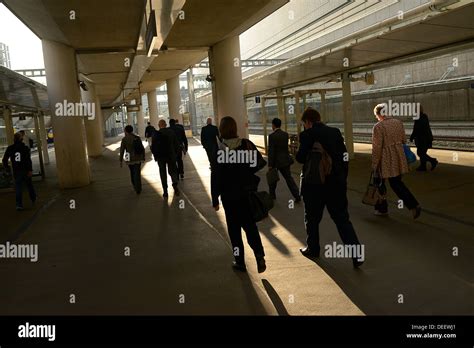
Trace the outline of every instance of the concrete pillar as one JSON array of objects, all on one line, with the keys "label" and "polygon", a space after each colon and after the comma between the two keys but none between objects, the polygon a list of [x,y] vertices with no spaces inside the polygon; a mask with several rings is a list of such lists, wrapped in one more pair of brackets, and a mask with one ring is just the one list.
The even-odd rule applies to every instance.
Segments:
[{"label": "concrete pillar", "polygon": [[84,186],[90,184],[90,173],[86,145],[86,140],[84,124],[84,118],[77,115],[71,116],[66,116],[61,111],[60,105],[66,103],[80,103],[80,93],[78,83],[78,76],[76,66],[76,58],[74,49],[63,44],[46,40],[42,40],[42,46],[47,80],[49,101],[52,112],[52,123],[54,134],[55,151],[58,181],[61,188],[72,188]]},{"label": "concrete pillar", "polygon": [[325,123],[327,122],[326,115],[326,100],[325,95],[326,97],[326,91],[320,91],[321,102],[320,113],[321,117],[321,121]]},{"label": "concrete pillar", "polygon": [[42,146],[43,158],[44,164],[49,164],[50,162],[48,148],[47,137],[47,133],[45,125],[45,115],[40,113],[39,118],[39,135],[41,139]]},{"label": "concrete pillar", "polygon": [[33,117],[35,129],[35,134],[37,143],[38,153],[40,168],[41,175],[43,179],[45,178],[44,159],[43,157],[45,142],[41,137],[40,127],[39,122],[40,124],[39,119],[41,116],[39,112],[33,115]]},{"label": "concrete pillar", "polygon": [[[145,123],[143,106],[140,100],[137,102],[135,99],[135,104],[140,104],[140,109],[137,113],[137,129],[136,133],[141,137],[144,138],[145,134]],[[141,94],[140,96],[140,99],[142,98]]]},{"label": "concrete pillar", "polygon": [[11,114],[11,110],[8,107],[4,106],[3,111],[3,116],[6,134],[7,146],[12,145],[14,142],[14,131],[12,118]]},{"label": "concrete pillar", "polygon": [[88,155],[91,157],[97,157],[102,155],[103,147],[102,123],[101,118],[100,102],[98,100],[96,93],[95,84],[87,82],[88,91],[81,90],[81,98],[83,103],[87,103],[89,110],[89,107],[93,108],[94,114],[84,118],[86,134]]},{"label": "concrete pillar", "polygon": [[353,130],[352,117],[352,105],[351,88],[351,84],[350,77],[348,73],[343,73],[341,77],[342,81],[342,92],[343,96],[342,100],[344,127],[344,137],[347,150],[350,158],[354,158]]},{"label": "concrete pillar", "polygon": [[158,105],[156,95],[156,91],[155,89],[147,93],[147,97],[148,101],[150,122],[152,126],[158,129],[158,123],[159,119],[158,114]]},{"label": "concrete pillar", "polygon": [[213,85],[213,98],[215,98],[215,113],[217,117],[216,124],[219,125],[220,120],[225,116],[231,116],[236,120],[238,128],[238,133],[240,137],[248,138],[248,127],[247,114],[244,101],[242,77],[240,59],[240,47],[238,35],[224,40],[211,47],[209,54],[209,58],[211,69],[211,73],[214,78]]},{"label": "concrete pillar", "polygon": [[195,136],[197,133],[197,115],[195,102],[194,83],[194,81],[193,70],[191,66],[187,74],[188,91],[189,101],[189,106],[190,120],[192,132]]},{"label": "concrete pillar", "polygon": [[178,119],[180,124],[183,124],[183,119],[182,114],[180,109],[181,105],[181,94],[179,80],[179,75],[178,75],[166,81],[167,93],[168,102],[168,106],[170,118]]},{"label": "concrete pillar", "polygon": [[276,90],[277,101],[278,117],[282,122],[282,127],[286,132],[287,130],[287,122],[286,117],[285,102],[285,98],[283,97],[283,93],[281,88],[280,88]]},{"label": "concrete pillar", "polygon": [[98,125],[100,129],[100,142],[102,147],[104,147],[105,142],[104,139],[105,138],[104,129],[103,115],[101,105],[101,103],[99,98],[96,94],[96,104],[97,108],[96,110],[96,114],[98,118]]}]

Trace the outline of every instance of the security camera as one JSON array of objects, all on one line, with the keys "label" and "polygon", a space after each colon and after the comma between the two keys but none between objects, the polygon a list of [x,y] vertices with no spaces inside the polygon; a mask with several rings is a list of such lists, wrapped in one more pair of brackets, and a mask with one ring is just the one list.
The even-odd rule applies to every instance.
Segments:
[{"label": "security camera", "polygon": [[79,81],[79,85],[84,91],[88,91],[88,88],[85,82],[83,81]]},{"label": "security camera", "polygon": [[206,77],[206,81],[211,83],[212,82],[214,81],[214,76],[212,75],[207,75]]}]

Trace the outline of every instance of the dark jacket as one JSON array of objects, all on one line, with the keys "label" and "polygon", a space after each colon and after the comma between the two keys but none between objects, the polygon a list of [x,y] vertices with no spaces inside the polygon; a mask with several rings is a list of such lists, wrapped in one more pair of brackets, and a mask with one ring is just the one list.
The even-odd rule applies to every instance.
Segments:
[{"label": "dark jacket", "polygon": [[127,164],[137,164],[145,161],[145,153],[139,154],[135,153],[134,141],[137,140],[141,141],[140,137],[134,134],[126,133],[121,142],[120,151],[120,160],[123,161],[125,153],[125,150],[129,155],[126,160]]},{"label": "dark jacket", "polygon": [[268,167],[281,168],[291,165],[292,161],[289,152],[288,146],[288,142],[289,138],[288,133],[280,129],[276,129],[273,133],[269,135],[268,158]]},{"label": "dark jacket", "polygon": [[328,126],[320,122],[313,124],[313,127],[304,131],[300,135],[300,145],[295,159],[300,163],[305,163],[309,152],[311,151],[315,141],[319,142],[332,159],[332,169],[329,176],[335,177],[346,180],[348,173],[348,160],[344,161],[347,156],[347,150],[341,133],[339,129]]},{"label": "dark jacket", "polygon": [[168,128],[163,128],[158,131],[155,131],[153,135],[152,140],[151,150],[153,154],[155,161],[159,159],[165,159],[176,160],[178,151],[182,151],[181,150],[176,133],[172,129]]},{"label": "dark jacket", "polygon": [[204,148],[208,151],[213,151],[213,150],[217,151],[217,138],[219,138],[219,132],[217,127],[211,124],[209,124],[201,128],[201,143]]},{"label": "dark jacket", "polygon": [[13,145],[8,146],[4,155],[2,161],[4,168],[8,168],[8,160],[12,161],[13,174],[17,173],[26,172],[32,171],[32,164],[30,150],[23,142],[19,141],[14,143]]},{"label": "dark jacket", "polygon": [[[240,145],[229,149],[236,150],[247,150],[256,151],[258,165],[253,167],[248,163],[227,163],[218,161],[215,169],[215,174],[211,175],[211,188],[212,202],[213,206],[218,205],[219,201],[218,199],[220,195],[223,200],[230,200],[237,201],[246,200],[248,197],[248,193],[252,191],[257,191],[260,180],[258,176],[255,175],[266,163],[256,146],[249,139],[241,139]],[[222,147],[219,151],[223,151]]]},{"label": "dark jacket", "polygon": [[174,126],[170,126],[170,130],[171,128],[175,133],[177,137],[179,145],[179,146],[187,152],[188,150],[188,141],[185,132],[184,127],[180,125],[175,124]]},{"label": "dark jacket", "polygon": [[433,137],[429,122],[428,116],[421,112],[419,119],[415,120],[413,129],[412,133],[410,137],[410,141],[414,140],[417,147],[424,148],[432,148]]},{"label": "dark jacket", "polygon": [[156,130],[153,126],[150,125],[146,127],[145,132],[145,138],[149,138],[153,136],[153,135]]}]

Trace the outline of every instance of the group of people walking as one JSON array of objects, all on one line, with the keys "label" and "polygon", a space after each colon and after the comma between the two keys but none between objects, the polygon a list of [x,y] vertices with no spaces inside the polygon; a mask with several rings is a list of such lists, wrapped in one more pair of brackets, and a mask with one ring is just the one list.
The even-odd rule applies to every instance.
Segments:
[{"label": "group of people walking", "polygon": [[[158,164],[163,191],[163,198],[169,197],[168,190],[168,174],[171,178],[172,186],[176,195],[181,195],[178,186],[179,179],[184,180],[184,169],[183,156],[185,156],[188,150],[188,143],[184,128],[176,119],[170,119],[170,125],[168,128],[166,121],[162,119],[158,122],[158,131],[149,122],[145,130],[145,137],[155,160]],[[141,194],[141,168],[142,164],[145,160],[145,150],[139,136],[133,133],[133,127],[129,125],[125,127],[125,135],[121,141],[120,154],[120,163],[126,162],[130,170],[131,182],[137,194]]]},{"label": "group of people walking", "polygon": [[[360,243],[348,213],[347,182],[349,168],[348,153],[340,130],[324,124],[318,111],[312,108],[306,108],[301,119],[304,129],[299,138],[300,145],[295,157],[296,161],[303,164],[300,189],[291,175],[291,165],[295,162],[288,150],[288,134],[281,129],[281,120],[275,118],[272,122],[273,133],[269,136],[268,159],[268,170],[282,174],[296,204],[304,201],[304,219],[307,236],[306,246],[299,251],[305,256],[317,258],[320,254],[319,227],[325,207],[334,222],[343,243],[357,248]],[[220,122],[219,128],[213,125],[210,117],[201,131],[201,141],[210,162],[212,207],[218,212],[222,201],[234,258],[233,267],[240,271],[246,271],[241,228],[246,232],[248,242],[255,256],[258,272],[264,272],[266,268],[265,253],[256,222],[255,215],[249,203],[249,194],[257,191],[261,179],[255,174],[267,164],[253,142],[238,135],[236,121],[231,117],[223,117]],[[405,128],[399,119],[388,116],[383,112],[384,104],[378,104],[373,111],[378,122],[373,126],[371,169],[378,183],[379,198],[375,205],[375,215],[388,215],[385,181],[388,181],[393,190],[416,219],[420,216],[421,210],[420,204],[402,180],[402,176],[409,171],[406,155],[403,147],[406,142]],[[158,122],[158,131],[149,123],[144,134],[159,169],[164,198],[168,197],[168,174],[171,178],[172,186],[176,195],[180,194],[178,184],[184,177],[183,157],[188,152],[188,143],[184,129],[176,120],[171,118],[169,128],[163,119]],[[26,185],[32,202],[36,201],[36,193],[31,182],[32,166],[30,150],[24,143],[23,135],[19,132],[14,135],[14,144],[8,147],[3,158],[3,166],[8,169],[8,160],[12,162],[16,193],[17,210],[23,210],[22,191]],[[120,166],[125,161],[130,171],[131,182],[137,194],[141,194],[141,168],[145,158],[145,149],[140,137],[134,134],[132,126],[127,125],[120,147]],[[420,159],[419,171],[426,171],[428,161],[433,171],[438,164],[437,160],[427,155],[427,151],[432,145],[433,138],[427,115],[421,110],[420,116],[416,121],[409,141],[415,141]],[[247,161],[218,161],[218,151],[255,152],[255,163]],[[271,199],[276,200],[277,181],[268,182]],[[359,267],[364,261],[352,256],[353,267]]]}]

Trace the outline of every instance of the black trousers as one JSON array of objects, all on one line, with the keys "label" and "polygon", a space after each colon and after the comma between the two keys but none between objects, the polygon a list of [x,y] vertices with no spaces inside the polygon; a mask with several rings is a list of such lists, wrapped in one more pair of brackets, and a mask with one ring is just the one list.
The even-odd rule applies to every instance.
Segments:
[{"label": "black trousers", "polygon": [[[402,175],[396,177],[388,178],[388,180],[392,189],[399,198],[403,201],[405,206],[409,209],[415,209],[419,204],[418,202],[411,192],[402,181]],[[375,206],[375,210],[384,213],[388,212],[388,205],[385,199],[378,202]],[[385,186],[385,181],[386,180],[382,179],[382,185]],[[387,190],[384,188],[385,192]]]},{"label": "black trousers", "polygon": [[435,158],[430,157],[427,153],[427,152],[429,148],[424,146],[419,146],[421,147],[417,147],[417,153],[420,159],[420,168],[425,169],[426,169],[426,163],[429,162],[433,164],[436,160]]},{"label": "black trousers", "polygon": [[247,202],[245,198],[235,199],[227,199],[222,196],[222,201],[225,212],[227,227],[232,246],[234,258],[237,263],[241,264],[245,264],[244,253],[244,247],[242,237],[241,229],[244,229],[247,237],[247,240],[254,253],[255,257],[264,257],[265,255],[259,232],[255,221],[254,221]]},{"label": "black trousers", "polygon": [[[288,187],[291,193],[295,199],[299,199],[299,190],[297,185],[291,174],[290,166],[287,166],[282,168],[278,168],[279,171],[285,180]],[[277,181],[273,184],[269,185],[270,194],[274,196],[276,196]]]},{"label": "black trousers", "polygon": [[184,175],[184,171],[183,154],[182,149],[180,149],[177,154],[177,160],[176,158],[177,167],[177,171],[179,175]]},{"label": "black trousers", "polygon": [[134,188],[137,193],[140,193],[142,189],[141,176],[141,163],[136,164],[128,165],[130,172],[131,182]]},{"label": "black trousers", "polygon": [[173,159],[167,158],[159,158],[157,162],[159,167],[160,177],[162,183],[163,191],[167,191],[168,186],[167,179],[167,170],[170,177],[171,177],[173,186],[177,185],[178,183],[178,173],[176,163],[177,161]]},{"label": "black trousers", "polygon": [[328,177],[325,184],[321,185],[308,185],[303,183],[303,187],[302,192],[305,210],[305,223],[307,235],[307,244],[310,249],[316,252],[320,252],[319,235],[319,225],[323,215],[324,209],[326,207],[332,219],[336,225],[338,232],[343,243],[347,245],[358,245],[360,244],[355,231],[349,217],[348,209],[347,190],[347,186],[345,178],[338,178]]},{"label": "black trousers", "polygon": [[32,182],[32,178],[28,176],[28,171],[20,171],[14,172],[15,189],[16,195],[16,207],[23,207],[23,186],[25,185],[28,191],[31,202],[35,202],[37,197]]}]

